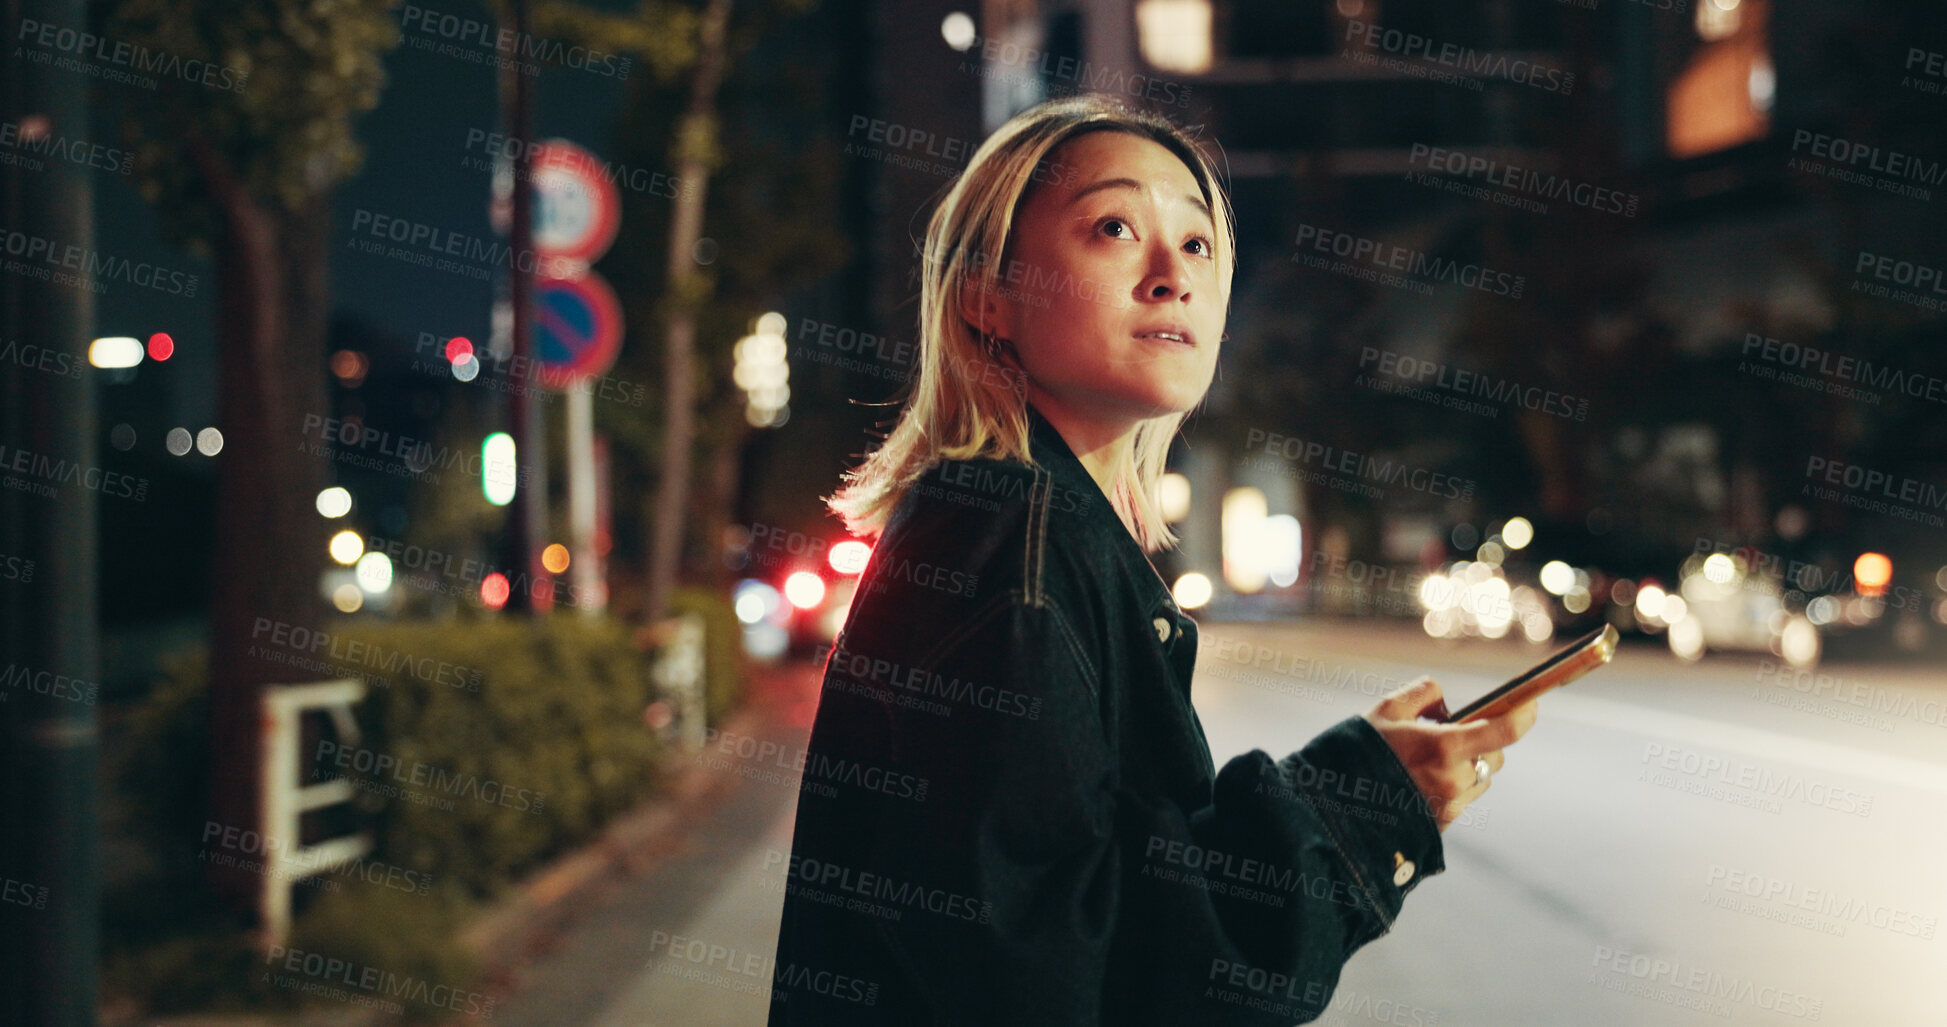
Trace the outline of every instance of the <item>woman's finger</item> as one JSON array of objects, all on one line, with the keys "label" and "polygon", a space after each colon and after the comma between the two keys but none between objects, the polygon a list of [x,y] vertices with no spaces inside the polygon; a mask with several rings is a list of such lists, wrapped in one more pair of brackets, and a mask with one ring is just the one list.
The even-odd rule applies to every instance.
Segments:
[{"label": "woman's finger", "polygon": [[1412,721],[1437,703],[1444,709],[1441,689],[1435,681],[1427,677],[1423,677],[1398,689],[1384,697],[1377,706],[1376,712],[1384,719],[1399,721]]},{"label": "woman's finger", "polygon": [[1537,715],[1536,703],[1531,701],[1502,715],[1460,726],[1452,736],[1454,744],[1463,749],[1478,753],[1502,749],[1520,739],[1534,723]]}]

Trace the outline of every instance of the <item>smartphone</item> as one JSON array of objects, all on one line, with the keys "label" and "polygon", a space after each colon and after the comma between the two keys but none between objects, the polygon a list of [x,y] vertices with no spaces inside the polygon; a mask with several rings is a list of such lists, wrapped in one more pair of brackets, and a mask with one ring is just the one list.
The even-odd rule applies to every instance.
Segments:
[{"label": "smartphone", "polygon": [[1450,715],[1445,723],[1462,723],[1496,716],[1524,704],[1545,692],[1569,683],[1612,660],[1619,638],[1618,631],[1611,625],[1606,625],[1581,638],[1534,667]]}]

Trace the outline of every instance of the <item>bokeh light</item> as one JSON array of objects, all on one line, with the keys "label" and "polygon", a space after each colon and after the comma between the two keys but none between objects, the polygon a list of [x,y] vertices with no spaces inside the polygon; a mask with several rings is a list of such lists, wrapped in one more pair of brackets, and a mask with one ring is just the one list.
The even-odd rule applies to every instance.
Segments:
[{"label": "bokeh light", "polygon": [[511,589],[507,578],[498,571],[485,576],[480,585],[480,596],[483,603],[489,608],[498,610],[504,607],[511,593]]},{"label": "bokeh light", "polygon": [[353,504],[352,496],[348,490],[339,486],[332,486],[320,491],[315,500],[316,509],[325,518],[336,518],[344,516],[350,512]]},{"label": "bokeh light", "polygon": [[1817,629],[1808,619],[1793,617],[1786,625],[1780,637],[1780,655],[1793,666],[1802,669],[1814,666],[1820,657],[1821,645]]},{"label": "bokeh light", "polygon": [[333,374],[346,387],[355,388],[362,384],[369,370],[369,362],[364,353],[358,351],[341,349],[333,353],[330,362],[330,368]]},{"label": "bokeh light", "polygon": [[392,562],[385,553],[373,551],[365,553],[359,557],[355,565],[355,576],[358,586],[366,593],[372,595],[382,594],[390,588],[394,575]]},{"label": "bokeh light", "polygon": [[973,46],[977,39],[977,29],[974,21],[967,13],[957,11],[947,14],[942,21],[940,30],[942,37],[949,47],[958,52],[965,52]]},{"label": "bokeh light", "polygon": [[135,367],[144,360],[144,349],[139,341],[131,337],[104,337],[93,340],[89,349],[89,362],[94,367],[107,369]]},{"label": "bokeh light", "polygon": [[869,561],[872,550],[868,544],[858,540],[845,540],[834,545],[828,556],[828,563],[832,570],[840,574],[853,575],[861,573]]},{"label": "bokeh light", "polygon": [[807,571],[797,571],[788,576],[785,583],[784,594],[793,605],[801,609],[810,609],[823,600],[826,590],[825,582],[817,574]]},{"label": "bokeh light", "polygon": [[1182,521],[1189,515],[1192,495],[1189,479],[1181,474],[1172,472],[1164,474],[1158,484],[1158,508],[1166,523],[1175,523]]},{"label": "bokeh light", "polygon": [[1222,575],[1233,589],[1244,594],[1256,593],[1264,589],[1269,577],[1267,535],[1268,501],[1264,493],[1256,488],[1247,486],[1232,489],[1224,495],[1221,507]]},{"label": "bokeh light", "polygon": [[1701,622],[1693,618],[1674,621],[1671,626],[1668,637],[1668,642],[1672,652],[1680,658],[1688,662],[1693,662],[1701,659],[1705,651],[1705,639]]},{"label": "bokeh light", "polygon": [[1550,593],[1559,596],[1564,595],[1575,586],[1576,581],[1574,569],[1560,560],[1550,560],[1542,567],[1539,574],[1540,583]]},{"label": "bokeh light", "polygon": [[1857,589],[1863,595],[1872,596],[1881,594],[1890,582],[1893,568],[1890,558],[1878,552],[1868,552],[1860,555],[1853,564],[1853,574]]},{"label": "bokeh light", "polygon": [[1189,572],[1180,576],[1172,589],[1172,594],[1177,604],[1184,609],[1198,609],[1206,605],[1211,599],[1214,593],[1213,583],[1207,576],[1196,572]]},{"label": "bokeh light", "polygon": [[1706,580],[1722,585],[1730,583],[1736,576],[1736,565],[1728,555],[1720,553],[1715,553],[1705,559],[1702,565],[1701,572]]},{"label": "bokeh light", "polygon": [[365,599],[364,593],[358,585],[351,583],[345,583],[336,587],[332,594],[332,601],[334,605],[340,612],[349,613],[355,612],[363,606]]},{"label": "bokeh light", "polygon": [[743,624],[754,626],[774,617],[782,607],[782,598],[778,590],[766,582],[758,579],[745,579],[738,584],[733,594],[733,605],[739,619]]},{"label": "bokeh light", "polygon": [[356,531],[344,530],[333,535],[329,543],[329,553],[336,562],[348,566],[354,564],[364,552],[364,546],[362,538]]},{"label": "bokeh light", "polygon": [[494,505],[507,506],[515,496],[517,477],[516,448],[513,438],[505,432],[495,432],[484,438],[482,446],[482,487],[485,498]]}]

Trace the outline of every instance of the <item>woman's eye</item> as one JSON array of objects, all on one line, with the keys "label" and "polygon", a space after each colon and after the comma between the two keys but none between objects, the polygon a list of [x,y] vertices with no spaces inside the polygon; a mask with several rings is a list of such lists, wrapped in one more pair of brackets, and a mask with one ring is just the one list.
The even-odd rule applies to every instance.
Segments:
[{"label": "woman's eye", "polygon": [[1209,240],[1201,237],[1194,237],[1184,245],[1195,255],[1202,256],[1211,256],[1213,251],[1212,246]]},{"label": "woman's eye", "polygon": [[1101,223],[1100,230],[1114,238],[1128,238],[1130,234],[1130,229],[1126,222],[1118,218],[1107,218]]}]

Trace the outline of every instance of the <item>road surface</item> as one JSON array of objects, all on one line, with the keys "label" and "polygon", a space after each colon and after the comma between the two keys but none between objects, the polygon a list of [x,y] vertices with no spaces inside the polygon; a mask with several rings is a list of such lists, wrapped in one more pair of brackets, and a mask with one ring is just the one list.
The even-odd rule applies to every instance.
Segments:
[{"label": "road surface", "polygon": [[[1627,642],[1611,667],[1543,700],[1536,728],[1513,749],[1490,791],[1444,836],[1449,870],[1414,891],[1393,931],[1355,954],[1321,1023],[1505,1027],[1671,1027],[1808,1023],[1908,1027],[1947,1025],[1947,872],[1947,675],[1932,667],[1829,666],[1802,677],[1758,657],[1720,656],[1685,665],[1657,645]],[[808,671],[741,755],[716,754],[743,777],[739,791],[668,868],[638,882],[531,971],[532,985],[497,1015],[496,1022],[630,1027],[762,1024],[797,780],[790,760],[808,732],[813,682]],[[1337,624],[1205,624],[1194,698],[1218,763],[1252,747],[1280,755],[1422,672],[1433,672],[1456,707],[1547,652],[1520,642],[1437,643],[1405,625]]]}]

